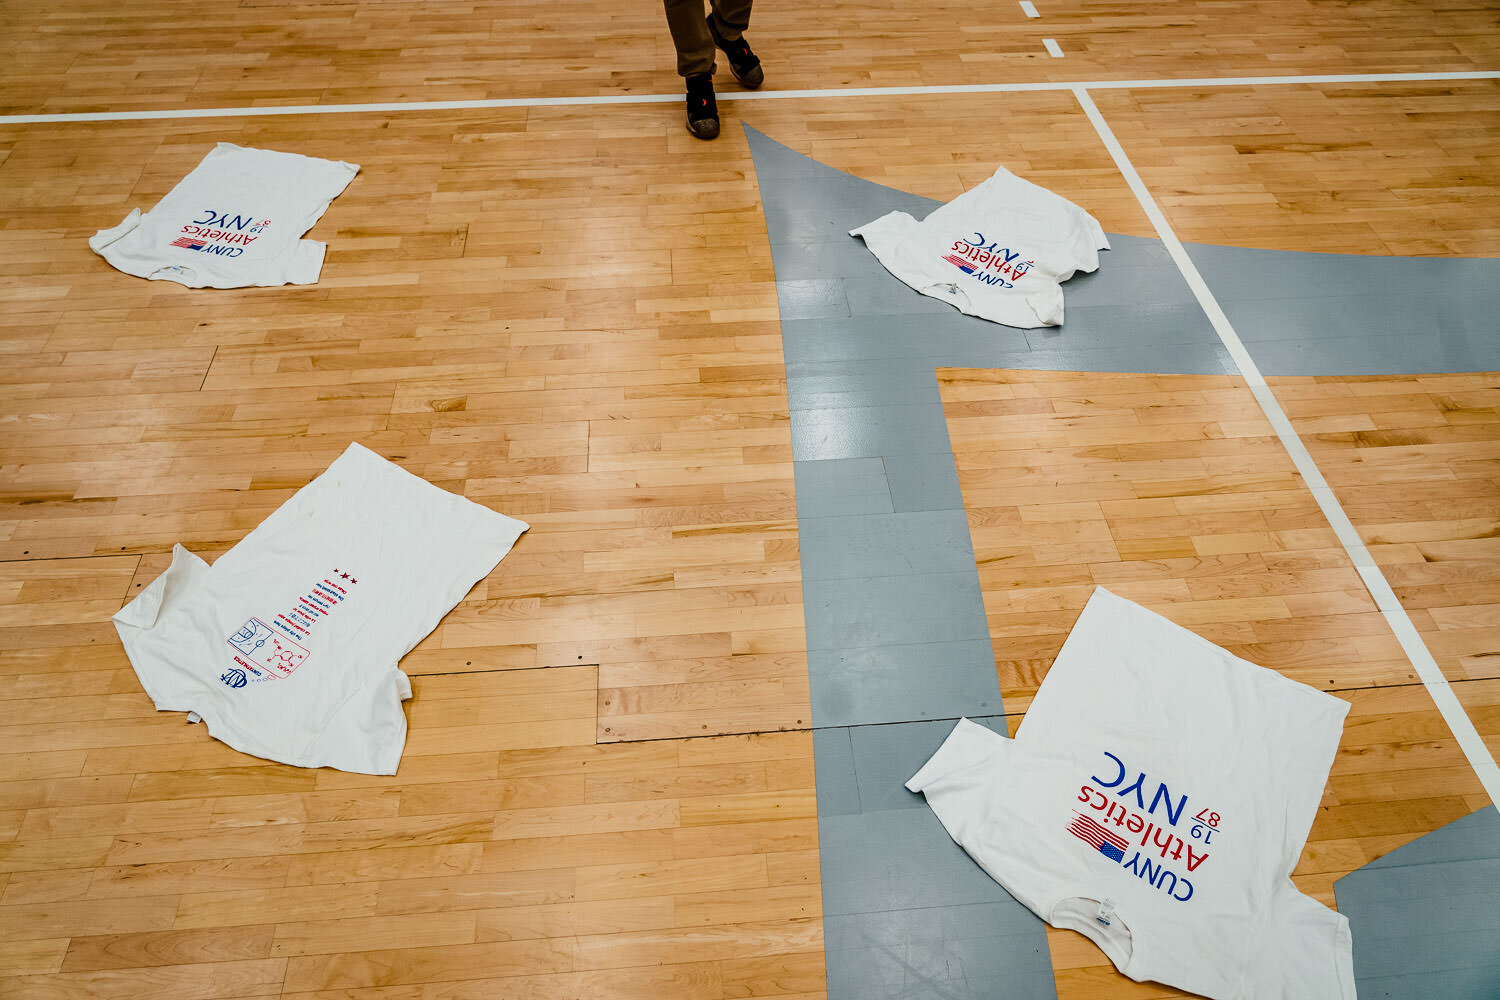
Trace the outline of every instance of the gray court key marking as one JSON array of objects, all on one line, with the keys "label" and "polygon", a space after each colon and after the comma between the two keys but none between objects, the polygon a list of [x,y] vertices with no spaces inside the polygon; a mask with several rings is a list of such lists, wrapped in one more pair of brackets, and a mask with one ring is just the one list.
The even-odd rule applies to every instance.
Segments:
[{"label": "gray court key marking", "polygon": [[[895,280],[847,231],[897,208],[921,219],[939,203],[852,177],[818,163],[745,126],[761,190],[778,285],[791,417],[812,698],[829,991],[832,998],[1055,998],[1043,923],[1010,898],[953,843],[921,800],[901,787],[961,715],[987,718],[1002,733],[1000,693],[966,521],[935,375],[938,366],[1195,374],[1232,374],[1232,363],[1159,240],[1112,234],[1099,271],[1067,281],[1065,326],[1020,331],[965,316]],[[1500,314],[1500,261],[1376,258],[1189,245],[1187,249],[1266,374],[1376,374],[1500,369],[1500,340],[1487,318]]]}]

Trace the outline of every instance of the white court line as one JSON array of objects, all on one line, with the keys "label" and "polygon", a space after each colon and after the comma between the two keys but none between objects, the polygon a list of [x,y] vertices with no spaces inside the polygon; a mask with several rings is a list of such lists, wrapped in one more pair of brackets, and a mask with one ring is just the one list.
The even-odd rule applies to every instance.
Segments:
[{"label": "white court line", "polygon": [[1039,18],[1040,14],[1034,4],[1029,0],[1020,0],[1019,5],[1027,18]]},{"label": "white court line", "polygon": [[1051,38],[1043,38],[1043,43],[1044,47],[1050,56],[1054,58],[1062,58],[1064,54],[1055,39]]},{"label": "white court line", "polygon": [[[1465,71],[1432,73],[1343,74],[1289,76],[1055,82],[894,87],[844,88],[745,92],[731,91],[717,93],[719,102],[736,101],[1006,93],[1121,89],[1194,88],[1402,82],[1431,82],[1500,79],[1500,71]],[[682,93],[658,94],[392,102],[362,104],[271,106],[100,112],[0,115],[0,125],[50,124],[207,118],[502,109],[671,103],[683,101]]]},{"label": "white court line", "polygon": [[1500,802],[1500,770],[1431,653],[1333,493],[1232,326],[1087,91],[1077,87],[1075,95],[1197,299],[1350,558],[1492,801]]}]

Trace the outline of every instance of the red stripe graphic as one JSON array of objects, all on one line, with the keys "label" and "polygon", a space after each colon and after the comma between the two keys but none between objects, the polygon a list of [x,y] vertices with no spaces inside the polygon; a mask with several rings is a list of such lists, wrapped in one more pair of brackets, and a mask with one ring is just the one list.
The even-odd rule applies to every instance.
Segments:
[{"label": "red stripe graphic", "polygon": [[1099,849],[1106,843],[1123,851],[1129,846],[1127,841],[1111,833],[1089,818],[1077,815],[1069,827],[1070,832]]}]

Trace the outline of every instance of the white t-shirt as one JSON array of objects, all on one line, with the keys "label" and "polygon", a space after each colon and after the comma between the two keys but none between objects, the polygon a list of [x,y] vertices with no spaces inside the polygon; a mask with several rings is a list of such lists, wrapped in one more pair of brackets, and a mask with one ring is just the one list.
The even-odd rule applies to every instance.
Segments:
[{"label": "white t-shirt", "polygon": [[1019,328],[1062,325],[1064,312],[1061,283],[1078,271],[1092,272],[1099,267],[1098,250],[1110,248],[1099,222],[1078,206],[999,167],[989,179],[932,212],[920,223],[904,212],[893,212],[849,232],[864,239],[867,247],[892,274],[921,293],[950,303],[964,313]]},{"label": "white t-shirt", "polygon": [[173,280],[189,287],[225,288],[316,283],[325,255],[324,243],[301,239],[357,174],[359,165],[220,143],[146,215],[135,208],[119,226],[96,233],[89,246],[120,271],[152,280]]},{"label": "white t-shirt", "polygon": [[394,774],[404,746],[407,725],[400,701],[411,696],[410,683],[396,665],[506,554],[528,525],[431,485],[356,443],[211,566],[178,544],[169,568],[113,617],[125,648],[142,684],[159,710],[193,712],[206,723],[211,735],[246,753],[289,764],[377,774]]},{"label": "white t-shirt", "polygon": [[1135,981],[1153,980],[1219,1000],[1351,1000],[1355,996],[1350,932],[1346,918],[1298,892],[1289,878],[1305,842],[1339,739],[1347,703],[1238,658],[1143,608],[1100,589],[1095,592],[1040,688],[1013,741],[964,719],[906,787],[921,792],[953,838],[1019,901],[1056,927],[1077,930],[1095,941],[1121,972]]}]

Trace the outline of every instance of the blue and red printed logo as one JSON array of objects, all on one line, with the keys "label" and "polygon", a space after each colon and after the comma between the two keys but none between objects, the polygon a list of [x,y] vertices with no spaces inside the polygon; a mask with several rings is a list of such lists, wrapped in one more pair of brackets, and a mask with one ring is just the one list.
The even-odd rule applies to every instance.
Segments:
[{"label": "blue and red printed logo", "polygon": [[1015,288],[1014,282],[1021,280],[1035,265],[1035,260],[1020,260],[1021,252],[999,247],[997,241],[988,241],[982,233],[974,232],[971,237],[955,240],[949,252],[941,256],[941,259],[983,283],[1006,289]]},{"label": "blue and red printed logo", "polygon": [[233,664],[219,679],[227,686],[236,690],[248,684],[290,677],[312,654],[306,644],[321,622],[328,618],[347,600],[358,581],[354,574],[335,569],[331,575],[324,576],[294,598],[283,610],[264,619],[253,617],[227,638]]},{"label": "blue and red printed logo", "polygon": [[1174,795],[1165,781],[1151,782],[1144,770],[1128,769],[1121,757],[1104,750],[1103,755],[1111,764],[1080,787],[1074,808],[1066,830],[1093,850],[1174,900],[1186,902],[1192,899],[1196,888],[1190,879],[1210,857],[1209,847],[1221,827],[1221,813],[1204,807],[1189,819],[1187,794]]},{"label": "blue and red printed logo", "polygon": [[181,234],[169,244],[174,247],[231,258],[241,256],[250,245],[260,238],[271,224],[270,219],[258,219],[252,215],[231,214],[206,208],[201,216],[182,226]]},{"label": "blue and red printed logo", "polygon": [[1123,862],[1125,851],[1130,847],[1129,842],[1107,830],[1089,817],[1075,812],[1073,821],[1068,825],[1068,831],[1093,847],[1100,853],[1117,863]]},{"label": "blue and red printed logo", "polygon": [[[239,668],[256,681],[289,677],[310,655],[306,648],[277,633],[259,618],[251,618],[236,632],[227,638],[227,643],[238,652],[232,658]],[[237,688],[243,686],[226,680],[227,685]]]}]

